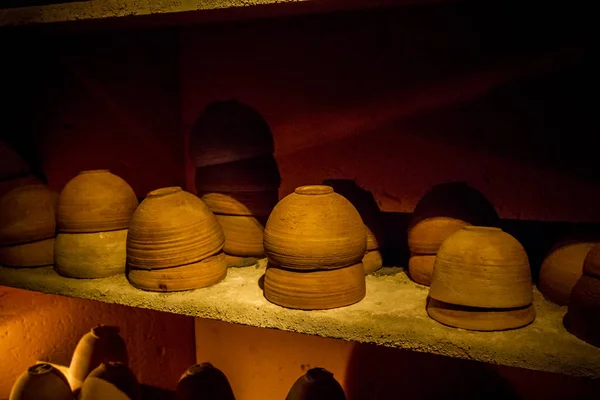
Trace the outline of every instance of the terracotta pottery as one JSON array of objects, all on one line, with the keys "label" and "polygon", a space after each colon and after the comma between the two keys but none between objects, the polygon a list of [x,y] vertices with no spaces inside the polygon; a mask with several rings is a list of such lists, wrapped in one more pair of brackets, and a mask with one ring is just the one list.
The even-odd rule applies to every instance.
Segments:
[{"label": "terracotta pottery", "polygon": [[77,400],[141,400],[141,389],[135,376],[125,364],[118,362],[103,363],[91,372],[87,377],[83,383]]},{"label": "terracotta pottery", "polygon": [[223,249],[225,253],[238,256],[243,256],[264,257],[263,236],[264,226],[266,222],[266,218],[257,218],[249,216],[216,215],[225,236],[225,243]]},{"label": "terracotta pottery", "polygon": [[88,233],[127,229],[131,218],[138,204],[137,198],[131,187],[121,178],[111,173],[107,170],[90,170],[81,172],[67,183],[59,195],[57,213],[58,225],[60,232],[77,233]]},{"label": "terracotta pottery", "polygon": [[54,262],[54,253],[55,239],[53,238],[22,244],[0,247],[0,265],[8,267],[38,267],[52,265]]},{"label": "terracotta pottery", "polygon": [[498,216],[494,208],[488,200],[478,191],[461,182],[453,182],[434,186],[419,202],[414,211],[409,225],[408,236],[408,244],[412,253],[425,254],[436,254],[443,241],[455,232],[468,225],[474,225],[495,226],[498,221]]},{"label": "terracotta pottery", "polygon": [[267,300],[275,304],[288,308],[310,310],[337,308],[353,304],[363,299],[366,293],[364,268],[361,262],[354,265],[338,269],[315,271],[305,271],[289,270],[269,265],[266,271],[264,279],[264,294]]},{"label": "terracotta pottery", "polygon": [[411,254],[409,261],[409,275],[412,280],[422,285],[430,286],[433,273],[433,269],[436,255],[429,255]]},{"label": "terracotta pottery", "polygon": [[27,371],[18,378],[11,390],[9,400],[73,400],[73,396],[68,382],[65,376],[57,369],[49,364],[43,363],[29,367]]},{"label": "terracotta pottery", "polygon": [[224,373],[209,363],[202,363],[194,365],[187,369],[178,382],[176,390],[176,400],[236,400],[228,380]]},{"label": "terracotta pottery", "polygon": [[312,368],[307,371],[306,374],[301,377],[294,383],[285,400],[345,400],[346,396],[341,385],[337,382],[332,373],[325,369],[321,368]]},{"label": "terracotta pottery", "polygon": [[352,204],[342,196],[335,193],[330,186],[314,185],[300,187],[280,201],[270,214],[264,233],[264,247],[270,262],[291,269],[332,269],[356,264],[360,262],[366,250],[366,230],[359,214]]},{"label": "terracotta pottery", "polygon": [[78,343],[74,352],[69,368],[73,389],[79,388],[87,376],[102,363],[117,362],[128,363],[128,356],[125,343],[119,335],[119,328],[114,326],[101,325],[94,328],[82,337]]},{"label": "terracotta pottery", "polygon": [[252,266],[257,264],[259,260],[259,258],[253,257],[240,257],[226,254],[225,256],[226,260],[226,263],[228,267],[245,267]]},{"label": "terracotta pottery", "polygon": [[101,278],[125,273],[126,257],[126,243],[128,231],[124,229],[115,231],[92,233],[58,233],[56,240],[54,253],[55,269],[60,275],[73,278]]},{"label": "terracotta pottery", "polygon": [[367,251],[379,249],[379,244],[376,237],[373,232],[369,227],[365,225],[366,231],[367,242],[366,249]]},{"label": "terracotta pottery", "polygon": [[519,242],[512,236],[498,228],[473,226],[468,226],[455,233],[445,240],[439,250],[435,261],[429,296],[439,301],[457,305],[486,308],[513,308],[531,305],[533,300],[531,276],[527,254]]},{"label": "terracotta pottery", "polygon": [[559,305],[567,305],[571,291],[574,286],[583,273],[583,266],[586,256],[595,244],[592,242],[571,242],[569,243],[562,243],[553,247],[543,261],[540,272],[538,287],[543,294],[548,299]]},{"label": "terracotta pottery", "polygon": [[379,250],[372,250],[366,252],[362,260],[362,263],[365,271],[365,275],[371,274],[381,268],[383,264],[382,256]]},{"label": "terracotta pottery", "polygon": [[536,314],[534,306],[532,305],[511,309],[500,309],[478,308],[458,306],[438,301],[434,299],[429,299],[427,306],[427,311],[430,317],[443,324],[454,327],[478,331],[497,331],[520,328],[529,324],[534,321]]},{"label": "terracotta pottery", "polygon": [[150,192],[135,212],[132,218],[127,239],[127,262],[131,267],[143,269],[156,269],[172,267],[195,263],[219,252],[224,246],[224,236],[221,228],[216,218],[199,198],[183,190],[179,187],[169,187]]},{"label": "terracotta pottery", "polygon": [[25,176],[4,181],[0,181],[0,197],[3,196],[10,191],[16,188],[21,186],[32,185],[42,185],[45,183],[36,177],[32,175],[25,175]]},{"label": "terracotta pottery", "polygon": [[1,140],[0,141],[0,181],[7,180],[26,175],[30,170],[27,164],[14,150]]},{"label": "terracotta pottery", "polygon": [[278,190],[272,189],[273,190],[258,191],[223,192],[221,193],[212,192],[200,194],[199,195],[204,202],[213,213],[218,214],[248,216],[268,216],[278,201]]},{"label": "terracotta pottery", "polygon": [[274,153],[274,143],[270,128],[265,120],[256,110],[249,106],[234,100],[228,101],[216,102],[209,104],[195,122],[191,132],[190,143],[190,155],[198,167],[232,162]]},{"label": "terracotta pottery", "polygon": [[0,246],[26,243],[54,237],[56,233],[56,211],[57,193],[52,191],[46,186],[42,184],[20,186],[13,189],[0,198]]},{"label": "terracotta pottery", "polygon": [[569,302],[568,309],[565,319],[565,325],[568,331],[580,339],[585,341],[595,346],[600,347],[600,279],[596,277],[584,274],[577,282],[572,291]]},{"label": "terracotta pottery", "polygon": [[584,262],[583,271],[586,275],[592,276],[600,279],[600,245],[595,245],[589,252]]},{"label": "terracotta pottery", "polygon": [[215,165],[195,169],[195,187],[198,192],[210,192],[271,191],[277,189],[280,184],[280,176],[276,160],[273,155],[268,155],[255,158],[223,164]]},{"label": "terracotta pottery", "polygon": [[227,271],[227,262],[223,252],[197,262],[177,267],[173,267],[154,270],[148,270],[129,268],[128,273],[128,280],[133,286],[143,290],[152,291],[167,292],[189,290],[210,286],[219,282],[225,278]]}]

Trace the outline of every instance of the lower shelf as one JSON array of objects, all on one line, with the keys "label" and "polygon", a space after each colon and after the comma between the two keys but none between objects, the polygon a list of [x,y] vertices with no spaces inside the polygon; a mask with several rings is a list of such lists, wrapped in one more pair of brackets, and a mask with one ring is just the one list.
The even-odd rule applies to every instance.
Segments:
[{"label": "lower shelf", "polygon": [[27,269],[15,269],[0,267],[0,285],[54,294],[112,303],[265,328],[269,328],[403,349],[483,362],[583,377],[600,378],[600,349],[581,341],[567,332],[561,322],[567,308],[557,306],[547,300],[534,288],[534,295],[537,318],[531,325],[517,330],[501,332],[473,332],[444,326],[429,318],[424,308],[429,288],[411,282],[402,268],[384,268],[375,276],[367,276],[367,294],[364,300],[351,306],[332,310],[316,311],[289,310],[270,303],[264,298],[259,284],[265,269],[266,260],[261,260],[256,266],[229,269],[227,279],[213,287],[178,293],[155,293],[138,290],[130,285],[124,276],[90,280],[80,280],[61,277],[50,267]]}]

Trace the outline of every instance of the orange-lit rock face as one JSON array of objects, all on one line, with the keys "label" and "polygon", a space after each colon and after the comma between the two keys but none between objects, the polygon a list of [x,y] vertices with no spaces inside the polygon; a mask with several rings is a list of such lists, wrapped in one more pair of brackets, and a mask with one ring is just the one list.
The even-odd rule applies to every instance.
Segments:
[{"label": "orange-lit rock face", "polygon": [[43,294],[8,288],[0,286],[0,352],[3,361],[0,365],[0,398],[7,398],[13,383],[26,368],[39,360],[47,361],[63,365],[69,365],[72,354],[81,336],[100,323],[119,326],[128,348],[131,368],[142,383],[164,388],[173,389],[183,371],[194,362],[193,323],[191,318],[169,314],[90,301]]}]

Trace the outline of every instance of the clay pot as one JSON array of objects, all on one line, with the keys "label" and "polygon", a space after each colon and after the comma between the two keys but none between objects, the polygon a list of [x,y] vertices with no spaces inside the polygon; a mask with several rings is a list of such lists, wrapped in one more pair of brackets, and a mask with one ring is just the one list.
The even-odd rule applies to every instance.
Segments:
[{"label": "clay pot", "polygon": [[519,242],[512,236],[498,228],[473,226],[468,226],[455,233],[443,242],[436,257],[429,295],[439,301],[457,305],[486,308],[513,308],[531,305],[533,298],[531,276],[527,254]]},{"label": "clay pot", "polygon": [[7,144],[0,140],[0,181],[12,179],[26,175],[30,169],[26,162],[10,147]]},{"label": "clay pot", "polygon": [[195,187],[198,192],[212,192],[269,191],[276,190],[280,184],[280,177],[277,163],[273,155],[268,155],[261,157],[223,164],[209,166],[201,168],[197,168],[195,174]]},{"label": "clay pot", "polygon": [[51,238],[56,235],[56,219],[55,214],[57,198],[57,194],[42,184],[20,186],[13,189],[0,198],[0,242],[2,246],[36,241]]},{"label": "clay pot", "polygon": [[177,384],[176,393],[176,400],[236,400],[228,380],[224,373],[209,363],[203,363],[191,366],[182,376]]},{"label": "clay pot", "polygon": [[520,328],[529,324],[534,321],[536,314],[534,306],[531,305],[513,309],[497,309],[466,307],[454,305],[438,301],[430,298],[427,304],[427,311],[431,318],[445,325],[465,329],[479,331],[497,331]]},{"label": "clay pot", "polygon": [[332,187],[321,185],[301,186],[280,201],[270,214],[264,233],[264,247],[270,262],[291,269],[305,270],[310,269],[333,269],[356,264],[360,262],[366,250],[366,230],[359,214],[352,204],[343,197],[333,192]]},{"label": "clay pot", "polygon": [[266,218],[258,218],[247,216],[216,215],[225,236],[225,243],[223,249],[225,253],[238,256],[245,256],[264,257],[263,236],[264,226],[266,222]]},{"label": "clay pot", "polygon": [[584,274],[577,282],[572,291],[569,301],[568,310],[565,319],[565,325],[568,331],[579,338],[595,346],[600,347],[600,279],[590,275]]},{"label": "clay pot", "polygon": [[106,170],[90,170],[81,172],[67,183],[61,192],[58,201],[58,211],[57,215],[59,231],[71,233],[88,233],[127,229],[131,218],[138,204],[137,198],[131,187],[122,179]]},{"label": "clay pot", "polygon": [[379,249],[379,244],[376,237],[373,232],[369,227],[365,225],[367,241],[366,249],[367,251]]},{"label": "clay pot", "polygon": [[198,262],[222,250],[224,243],[224,236],[218,221],[203,202],[197,197],[183,190],[179,187],[169,187],[150,192],[137,209],[132,218],[127,239],[127,262],[131,267],[143,269],[156,269],[174,267]]},{"label": "clay pot", "polygon": [[18,378],[11,390],[9,400],[73,400],[73,396],[68,382],[65,376],[57,369],[49,364],[43,363],[29,367],[27,371]]},{"label": "clay pot", "polygon": [[478,191],[461,182],[453,182],[434,186],[419,202],[414,211],[409,225],[408,236],[408,244],[412,253],[425,254],[436,254],[443,241],[455,232],[468,225],[496,226],[498,220],[498,216],[494,208],[488,200]]},{"label": "clay pot", "polygon": [[129,268],[127,273],[129,282],[135,287],[144,290],[151,291],[166,292],[191,290],[208,286],[218,283],[226,277],[227,269],[227,263],[223,252],[197,262],[181,266],[152,270],[148,270]]},{"label": "clay pot", "polygon": [[125,273],[126,257],[126,243],[128,231],[125,229],[107,232],[89,233],[58,233],[56,240],[54,253],[55,269],[60,275],[73,278],[101,278]]},{"label": "clay pot", "polygon": [[310,310],[337,308],[353,304],[363,299],[366,293],[365,284],[365,274],[362,262],[354,265],[338,269],[314,271],[301,271],[285,269],[269,265],[266,271],[264,279],[264,294],[267,300],[275,304],[288,308]]},{"label": "clay pot", "polygon": [[83,383],[77,400],[141,400],[141,389],[135,376],[125,364],[118,362],[103,363],[91,372],[87,377]]},{"label": "clay pot", "polygon": [[119,328],[114,326],[109,326],[101,325],[94,328],[82,337],[78,343],[74,352],[69,368],[72,381],[73,389],[79,388],[85,379],[92,371],[103,363],[116,362],[128,363],[128,356],[125,343],[119,335]]},{"label": "clay pot", "polygon": [[342,387],[335,379],[332,373],[322,368],[313,368],[308,371],[294,383],[285,400],[345,400],[346,398]]},{"label": "clay pot", "polygon": [[269,126],[262,116],[255,110],[247,105],[238,102],[234,100],[215,102],[210,104],[196,120],[191,132],[190,143],[190,154],[197,167],[227,163],[272,154],[274,150],[274,142]]},{"label": "clay pot", "polygon": [[54,253],[55,239],[53,238],[22,244],[0,247],[0,265],[8,267],[38,267],[52,265],[54,262]]},{"label": "clay pot", "polygon": [[412,254],[409,259],[409,274],[411,279],[416,282],[422,285],[430,286],[433,273],[433,269],[436,255],[426,255]]},{"label": "clay pot", "polygon": [[45,183],[36,177],[32,175],[27,175],[22,177],[12,179],[4,181],[0,181],[0,197],[3,196],[10,191],[18,187],[29,185],[42,185]]},{"label": "clay pot", "polygon": [[275,189],[264,191],[247,191],[220,193],[211,192],[200,194],[201,198],[211,211],[216,214],[247,216],[268,216],[278,201],[278,191]]},{"label": "clay pot", "polygon": [[382,256],[379,250],[372,250],[366,252],[362,260],[363,268],[364,266],[365,275],[371,274],[381,268],[383,264]]},{"label": "clay pot", "polygon": [[562,243],[553,247],[545,258],[541,267],[538,288],[544,295],[548,299],[559,305],[567,305],[571,291],[574,286],[583,273],[583,266],[586,256],[595,244],[592,242],[571,242],[569,243]]},{"label": "clay pot", "polygon": [[598,278],[600,278],[600,245],[596,245],[589,251],[584,262],[583,271],[584,274]]},{"label": "clay pot", "polygon": [[230,267],[246,267],[256,265],[259,260],[259,258],[255,257],[241,257],[225,254],[226,262],[227,266]]}]

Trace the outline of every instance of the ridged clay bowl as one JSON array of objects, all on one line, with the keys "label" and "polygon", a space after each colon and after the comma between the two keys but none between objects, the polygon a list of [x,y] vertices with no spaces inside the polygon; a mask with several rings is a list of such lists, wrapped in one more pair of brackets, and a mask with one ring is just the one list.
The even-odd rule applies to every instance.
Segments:
[{"label": "ridged clay bowl", "polygon": [[259,191],[220,192],[211,192],[199,194],[200,197],[212,212],[216,214],[248,216],[268,216],[278,201],[278,189]]},{"label": "ridged clay bowl", "polygon": [[52,265],[54,262],[54,254],[55,238],[52,238],[28,243],[6,246],[0,246],[0,265],[8,267],[13,267],[17,268],[22,267],[38,267]]},{"label": "ridged clay bowl", "polygon": [[81,172],[67,183],[59,195],[57,211],[58,228],[60,232],[75,233],[88,233],[127,229],[132,216],[138,204],[137,198],[131,187],[121,178],[111,173],[107,170],[90,170]]},{"label": "ridged clay bowl", "polygon": [[225,237],[225,243],[223,249],[226,254],[249,257],[264,257],[263,236],[264,226],[266,222],[266,218],[257,218],[249,216],[215,215],[220,224]]},{"label": "ridged clay bowl", "polygon": [[265,273],[264,284],[264,293],[267,300],[273,303],[287,308],[309,310],[330,309],[350,305],[358,302],[363,299],[366,293],[365,282],[365,273],[362,262],[354,265],[332,270],[310,271],[295,271],[269,265]]},{"label": "ridged clay bowl", "polygon": [[236,400],[229,382],[225,374],[210,363],[201,363],[189,367],[181,377],[177,385],[176,392],[176,400],[196,400],[200,399],[229,400]]},{"label": "ridged clay bowl", "polygon": [[546,298],[559,305],[567,305],[569,300],[570,294],[577,281],[583,275],[583,265],[587,255],[596,243],[592,242],[569,242],[565,243],[561,243],[553,247],[546,256],[541,266],[538,287],[540,291]]},{"label": "ridged clay bowl", "polygon": [[277,189],[280,184],[280,176],[276,160],[273,155],[268,155],[260,157],[229,163],[210,166],[196,169],[195,176],[195,187],[198,192],[228,192],[251,191],[271,191]]},{"label": "ridged clay bowl", "polygon": [[371,274],[381,268],[383,264],[383,261],[381,253],[379,250],[371,250],[366,252],[362,260],[362,263],[365,271],[365,275]]},{"label": "ridged clay bowl", "polygon": [[60,275],[73,278],[102,278],[125,273],[126,259],[126,244],[128,231],[124,229],[115,231],[92,233],[59,233],[56,238],[54,254],[55,260],[55,269]]},{"label": "ridged clay bowl", "polygon": [[208,257],[200,261],[182,266],[153,270],[148,270],[129,268],[127,273],[130,284],[139,289],[148,291],[167,292],[190,290],[210,286],[219,282],[225,278],[227,273],[227,261],[223,252],[221,252],[213,256]]},{"label": "ridged clay bowl", "polygon": [[131,267],[141,269],[156,269],[180,266],[197,262],[217,253],[224,247],[224,235],[217,219],[203,202],[197,197],[183,190],[179,187],[167,187],[150,192],[137,209],[132,218],[127,239],[127,262]]},{"label": "ridged clay bowl", "polygon": [[17,380],[11,390],[9,400],[73,400],[73,395],[66,377],[58,369],[47,363],[42,363],[29,367]]},{"label": "ridged clay bowl", "polygon": [[430,286],[431,282],[436,255],[428,255],[412,254],[409,259],[409,274],[411,279],[416,282],[422,285]]},{"label": "ridged clay bowl", "polygon": [[3,195],[0,199],[0,246],[31,242],[54,237],[56,233],[56,213],[57,193],[49,189],[45,184],[33,184],[16,187]]},{"label": "ridged clay bowl", "polygon": [[359,263],[364,255],[367,241],[365,227],[358,212],[350,202],[342,196],[334,192],[330,186],[321,185],[301,186],[280,201],[270,214],[264,233],[264,243],[265,251],[271,263],[291,269],[307,270],[339,268]]},{"label": "ridged clay bowl", "polygon": [[522,246],[515,238],[498,228],[488,227],[470,226],[462,229],[445,240],[439,250],[435,261],[432,281],[429,294],[431,298],[447,303],[471,307],[492,308],[514,308],[532,305],[533,297],[531,275],[527,254]]}]

